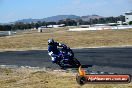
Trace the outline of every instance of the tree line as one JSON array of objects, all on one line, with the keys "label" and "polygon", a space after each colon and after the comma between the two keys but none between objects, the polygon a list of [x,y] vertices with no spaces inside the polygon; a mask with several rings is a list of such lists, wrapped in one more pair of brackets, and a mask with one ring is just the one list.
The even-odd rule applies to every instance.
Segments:
[{"label": "tree line", "polygon": [[0,25],[0,31],[7,31],[14,30],[12,31],[19,30],[30,29],[34,28],[38,29],[36,28],[43,26],[47,27],[49,25],[54,25],[65,24],[65,26],[77,26],[79,22],[80,25],[88,25],[99,24],[112,23],[116,23],[118,21],[123,21],[124,22],[125,21],[125,17],[121,15],[122,16],[114,17],[108,17],[102,18],[96,19],[98,18],[87,20],[89,21],[84,21],[81,19],[70,19],[60,20],[57,22],[44,22],[46,21],[43,22],[39,21],[35,23],[33,22],[29,23],[17,22],[13,24],[7,25]]},{"label": "tree line", "polygon": [[0,26],[0,31],[9,31],[14,30],[12,31],[21,30],[29,29],[36,28],[37,29],[42,26],[48,27],[46,26],[50,25],[54,25],[65,24],[67,26],[75,26],[76,25],[76,21],[69,19],[65,20],[67,21],[60,20],[59,22],[43,22],[39,21],[35,23],[33,22],[29,23],[17,22],[15,24],[1,25]]}]

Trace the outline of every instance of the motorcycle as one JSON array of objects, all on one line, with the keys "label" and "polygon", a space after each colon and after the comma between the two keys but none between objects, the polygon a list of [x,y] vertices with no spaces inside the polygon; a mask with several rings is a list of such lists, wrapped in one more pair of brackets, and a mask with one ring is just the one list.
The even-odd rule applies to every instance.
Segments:
[{"label": "motorcycle", "polygon": [[62,68],[77,68],[81,66],[80,62],[74,57],[74,53],[73,52],[69,47],[64,47],[66,48],[62,47],[64,48],[59,48],[60,53],[59,56],[60,56],[60,60],[58,61],[58,65]]}]

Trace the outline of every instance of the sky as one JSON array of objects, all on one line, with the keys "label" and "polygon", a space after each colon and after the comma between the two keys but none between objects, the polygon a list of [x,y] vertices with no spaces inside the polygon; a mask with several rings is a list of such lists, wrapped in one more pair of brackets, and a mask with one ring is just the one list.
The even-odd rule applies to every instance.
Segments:
[{"label": "sky", "polygon": [[0,0],[0,23],[6,23],[13,22],[18,20],[31,18],[34,19],[41,19],[47,17],[58,15],[76,15],[81,16],[90,15],[94,14],[107,17],[110,16],[116,16],[123,15],[125,11],[126,12],[132,10],[132,0]]}]

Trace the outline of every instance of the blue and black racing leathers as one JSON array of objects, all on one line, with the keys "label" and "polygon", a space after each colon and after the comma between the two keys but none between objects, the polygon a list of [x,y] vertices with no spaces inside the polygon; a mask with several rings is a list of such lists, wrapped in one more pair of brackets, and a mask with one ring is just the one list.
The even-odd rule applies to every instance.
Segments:
[{"label": "blue and black racing leathers", "polygon": [[48,53],[51,57],[51,59],[53,63],[57,63],[60,59],[60,55],[59,57],[60,51],[59,52],[58,47],[62,47],[64,48],[68,47],[64,44],[58,43],[59,42],[54,42],[54,44],[52,44],[48,45]]}]

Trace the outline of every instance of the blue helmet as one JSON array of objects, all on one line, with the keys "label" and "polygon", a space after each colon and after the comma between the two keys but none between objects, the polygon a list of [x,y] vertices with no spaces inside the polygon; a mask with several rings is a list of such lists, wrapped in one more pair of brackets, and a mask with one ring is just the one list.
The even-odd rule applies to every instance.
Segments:
[{"label": "blue helmet", "polygon": [[54,40],[52,39],[48,39],[48,45],[53,44],[54,44]]}]

